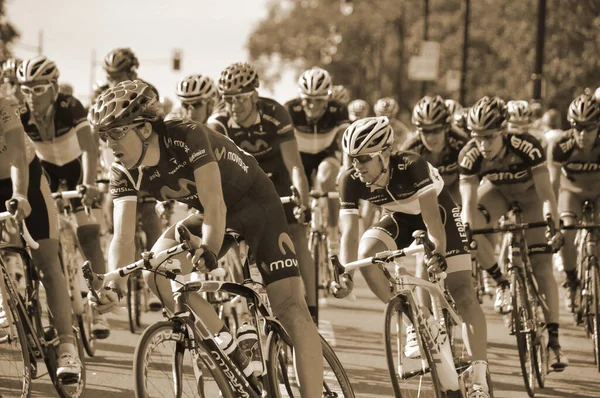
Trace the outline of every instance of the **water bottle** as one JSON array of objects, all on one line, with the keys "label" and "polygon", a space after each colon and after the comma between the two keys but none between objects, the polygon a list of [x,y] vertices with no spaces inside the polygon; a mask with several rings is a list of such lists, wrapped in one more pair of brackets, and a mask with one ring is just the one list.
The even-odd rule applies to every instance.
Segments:
[{"label": "water bottle", "polygon": [[252,373],[251,358],[247,357],[242,351],[238,345],[236,339],[232,336],[230,332],[226,330],[223,330],[215,336],[215,340],[223,351],[242,371],[246,377],[250,376]]},{"label": "water bottle", "polygon": [[430,332],[434,342],[434,348],[432,352],[438,373],[439,380],[443,390],[457,391],[460,387],[458,379],[458,375],[455,366],[452,351],[446,330],[437,322],[433,316],[430,316],[427,321]]},{"label": "water bottle", "polygon": [[238,345],[243,354],[250,359],[252,369],[254,376],[260,376],[263,371],[263,365],[260,352],[259,339],[258,333],[256,327],[253,325],[248,323],[244,323],[237,329],[237,337]]}]

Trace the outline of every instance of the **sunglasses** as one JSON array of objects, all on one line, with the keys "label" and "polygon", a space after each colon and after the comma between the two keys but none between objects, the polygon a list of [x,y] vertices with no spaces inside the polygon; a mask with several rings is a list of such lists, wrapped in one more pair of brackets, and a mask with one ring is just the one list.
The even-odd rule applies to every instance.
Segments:
[{"label": "sunglasses", "polygon": [[447,131],[448,130],[448,126],[431,126],[427,128],[419,127],[418,126],[418,131],[426,135],[430,135],[439,134]]},{"label": "sunglasses", "polygon": [[34,87],[25,86],[21,86],[21,90],[23,94],[29,96],[33,95],[40,96],[46,93],[53,85],[53,83],[48,83],[48,84],[33,86]]},{"label": "sunglasses", "polygon": [[203,106],[207,104],[207,103],[212,100],[209,98],[201,98],[199,99],[186,101],[182,101],[182,104],[187,107],[190,108],[190,107],[194,108],[199,106]]},{"label": "sunglasses", "polygon": [[599,124],[595,122],[580,123],[575,121],[573,121],[570,123],[573,128],[579,132],[592,132],[597,129],[597,128]]},{"label": "sunglasses", "polygon": [[326,105],[328,101],[328,97],[306,97],[302,99],[302,104],[307,107],[312,109],[313,108],[317,106],[321,106]]},{"label": "sunglasses", "polygon": [[350,157],[352,161],[353,164],[359,163],[361,164],[365,164],[369,162],[379,155],[379,153],[376,153],[372,154],[362,155]]},{"label": "sunglasses", "polygon": [[235,103],[243,104],[247,102],[254,93],[254,91],[250,92],[232,95],[223,95],[223,99],[227,104],[231,105]]},{"label": "sunglasses", "polygon": [[129,131],[141,126],[145,124],[145,122],[140,123],[128,125],[116,127],[106,131],[99,131],[99,137],[103,142],[107,142],[109,138],[115,141],[121,140]]}]

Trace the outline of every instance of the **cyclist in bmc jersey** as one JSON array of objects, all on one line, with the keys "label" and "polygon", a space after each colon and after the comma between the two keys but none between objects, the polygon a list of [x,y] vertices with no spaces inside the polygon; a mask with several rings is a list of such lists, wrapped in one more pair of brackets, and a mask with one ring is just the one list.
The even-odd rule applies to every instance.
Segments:
[{"label": "cyclist in bmc jersey", "polygon": [[[125,81],[102,94],[91,108],[88,117],[102,139],[107,141],[117,160],[112,166],[111,191],[114,197],[115,238],[111,241],[108,262],[114,269],[134,262],[135,211],[137,204],[137,192],[143,189],[159,200],[176,200],[199,210],[204,216],[193,215],[183,222],[194,235],[202,236],[203,243],[192,260],[201,270],[212,269],[217,265],[217,255],[221,250],[226,227],[232,228],[244,236],[254,254],[261,273],[267,285],[267,291],[273,311],[289,333],[298,354],[298,369],[302,397],[320,397],[323,379],[322,353],[317,329],[312,321],[306,303],[294,245],[290,238],[284,210],[274,186],[253,157],[238,147],[228,138],[201,124],[179,120],[165,122],[158,113],[156,96],[148,86],[140,81]],[[214,334],[228,330],[209,304],[199,294],[188,297],[192,306]],[[115,276],[113,281],[106,277],[103,284],[110,289],[99,290],[101,302],[96,307],[102,312],[109,310],[118,302],[118,294],[110,290],[111,282],[116,284],[116,291],[126,289],[126,279]],[[155,294],[160,290],[164,305],[173,310],[173,303],[170,284],[168,279],[153,274],[146,277],[148,285]],[[159,251],[176,245],[175,225],[166,231],[151,250]],[[191,272],[191,265],[185,256],[180,256],[184,273]]]},{"label": "cyclist in bmc jersey", "polygon": [[[233,63],[222,71],[218,84],[223,97],[229,108],[228,115],[215,115],[209,119],[208,126],[229,137],[241,148],[255,157],[261,167],[274,183],[277,192],[280,197],[291,195],[290,185],[297,188],[302,201],[301,210],[304,214],[309,207],[309,185],[303,166],[294,132],[294,127],[289,114],[283,106],[269,98],[259,97],[257,90],[259,83],[258,75],[253,67],[246,63]],[[295,204],[289,203],[284,205],[292,239],[297,251],[301,275],[307,290],[308,307],[314,320],[317,316],[316,274],[308,248],[306,227],[303,222],[299,222],[294,213]]]},{"label": "cyclist in bmc jersey", "polygon": [[[314,67],[302,74],[298,81],[300,97],[290,101],[285,105],[291,116],[300,153],[306,176],[312,182],[314,172],[316,172],[314,185],[322,192],[336,191],[336,181],[341,164],[338,156],[339,148],[339,140],[343,131],[349,125],[347,107],[330,99],[332,88],[332,81],[328,72],[318,67]],[[330,253],[337,253],[337,243],[339,239],[338,226],[338,215],[339,205],[337,200],[331,199],[328,202],[328,243],[330,247]]]},{"label": "cyclist in bmc jersey", "polygon": [[[568,113],[568,119],[572,127],[558,140],[550,145],[548,149],[553,185],[558,192],[558,208],[562,220],[567,226],[576,224],[581,217],[584,202],[589,201],[594,205],[595,217],[600,221],[600,139],[599,135],[600,121],[600,103],[591,95],[581,94],[570,105]],[[576,312],[580,308],[579,297],[580,282],[577,275],[577,252],[575,244],[576,231],[569,230],[565,232],[565,244],[561,253],[563,257],[563,265],[567,278],[563,286],[566,290],[566,306],[569,311]]]},{"label": "cyclist in bmc jersey", "polygon": [[[534,222],[544,218],[543,207],[548,204],[554,222],[559,222],[556,201],[549,178],[544,151],[540,142],[528,133],[514,134],[505,132],[508,115],[506,104],[500,98],[487,96],[480,99],[469,111],[467,123],[473,137],[459,154],[460,189],[462,200],[464,222],[476,229],[491,226],[508,212],[512,203],[518,202],[523,213],[525,222]],[[546,297],[549,309],[544,311],[549,337],[549,346],[552,357],[550,362],[553,369],[560,370],[568,365],[568,359],[563,355],[559,342],[558,286],[552,272],[551,252],[559,247],[562,237],[558,229],[549,247],[543,229],[531,229],[526,231],[526,237],[530,250],[534,274],[540,288],[540,293]],[[493,234],[477,238],[478,246],[476,257],[479,262],[499,284],[495,306],[496,311],[506,314],[511,312],[509,284],[494,260]],[[478,204],[488,217],[478,210]]]},{"label": "cyclist in bmc jersey", "polygon": [[[58,223],[56,210],[46,178],[34,150],[28,142],[19,118],[19,106],[16,98],[0,97],[0,212],[6,211],[9,201],[15,199],[18,203],[17,219],[25,219],[26,225],[33,239],[39,244],[39,248],[31,251],[35,266],[41,271],[39,274],[47,294],[48,307],[52,313],[59,339],[57,376],[61,379],[67,377],[71,379],[81,373],[81,362],[75,344],[72,326],[71,303],[66,282],[59,262]],[[0,336],[2,328],[8,325],[0,325]],[[1,296],[7,292],[0,292]],[[8,299],[5,295],[4,300]]]},{"label": "cyclist in bmc jersey", "polygon": [[399,107],[398,103],[392,97],[386,97],[378,99],[373,108],[374,112],[376,116],[384,116],[388,118],[391,126],[395,134],[394,141],[394,145],[398,150],[406,142],[410,135],[408,127],[397,118]]},{"label": "cyclist in bmc jersey", "polygon": [[369,116],[369,106],[367,102],[361,99],[357,99],[352,101],[348,105],[348,109],[349,121],[352,122]]},{"label": "cyclist in bmc jersey", "polygon": [[[77,236],[84,255],[92,264],[93,269],[97,272],[105,272],[104,256],[100,244],[100,226],[97,220],[101,220],[102,214],[96,202],[97,190],[95,183],[98,158],[98,147],[97,140],[86,119],[86,113],[81,103],[74,97],[58,93],[58,83],[59,71],[55,63],[43,56],[26,60],[18,67],[17,76],[27,103],[27,109],[21,116],[21,121],[27,134],[33,143],[35,150],[48,177],[52,192],[59,190],[62,180],[66,181],[66,189],[74,191],[80,183],[86,186],[86,192],[82,203],[93,208],[94,217],[90,217],[85,213],[80,200],[73,200],[74,213],[77,221]],[[103,316],[96,316],[93,323],[93,333],[99,338],[105,338],[108,334],[108,326]]]},{"label": "cyclist in bmc jersey", "polygon": [[[481,397],[489,397],[486,379],[487,359],[487,329],[484,314],[477,301],[471,278],[471,260],[468,249],[468,243],[460,217],[460,210],[444,187],[444,183],[437,170],[416,153],[404,151],[392,153],[393,133],[387,117],[372,117],[355,121],[344,133],[342,144],[344,152],[352,159],[353,168],[344,172],[340,179],[340,224],[341,234],[340,261],[346,263],[360,259],[370,257],[379,252],[407,247],[412,241],[412,233],[416,230],[427,230],[431,240],[435,245],[434,254],[428,261],[428,268],[437,272],[447,269],[447,284],[466,325],[472,334],[464,336],[472,354],[475,371],[474,388],[481,392]],[[388,281],[378,265],[360,268],[369,287],[382,302],[386,303],[393,297]],[[383,207],[384,216],[358,240],[358,210],[359,200],[366,200]],[[334,284],[334,294],[339,297],[347,296],[352,287],[352,275],[344,274],[341,279],[346,286]]]},{"label": "cyclist in bmc jersey", "polygon": [[468,136],[451,129],[451,115],[444,100],[439,96],[432,97],[426,96],[415,105],[413,110],[412,123],[417,126],[417,135],[405,142],[401,149],[403,150],[416,152],[437,169],[444,181],[444,186],[451,195],[455,202],[460,203],[458,164],[458,156],[460,151],[469,140]]},{"label": "cyclist in bmc jersey", "polygon": [[348,89],[342,85],[334,85],[332,89],[331,99],[336,101],[340,103],[345,106],[349,105],[350,99],[350,93]]}]

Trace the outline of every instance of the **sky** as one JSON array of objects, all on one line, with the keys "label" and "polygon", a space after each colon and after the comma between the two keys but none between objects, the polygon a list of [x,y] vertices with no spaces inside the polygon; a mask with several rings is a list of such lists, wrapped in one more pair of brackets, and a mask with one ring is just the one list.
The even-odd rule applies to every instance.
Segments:
[{"label": "sky", "polygon": [[[72,83],[76,97],[86,104],[93,80],[102,80],[104,74],[101,63],[107,52],[116,47],[131,47],[141,63],[137,74],[157,87],[161,95],[175,99],[175,85],[182,76],[194,73],[207,74],[216,80],[224,68],[231,63],[248,60],[247,41],[250,32],[267,14],[267,0],[178,0],[174,1],[156,0],[8,0],[6,6],[7,18],[21,34],[19,41],[28,46],[38,46],[39,31],[43,32],[43,53],[57,63],[61,74],[59,82]],[[296,95],[296,76],[292,73],[286,73],[273,92],[262,90],[260,94],[278,99],[282,103]],[[182,49],[183,54],[181,71],[176,72],[171,69],[171,56],[174,48]],[[32,58],[36,53],[18,45],[13,46],[14,54],[21,58]],[[95,49],[95,64],[92,68],[92,53]]]}]

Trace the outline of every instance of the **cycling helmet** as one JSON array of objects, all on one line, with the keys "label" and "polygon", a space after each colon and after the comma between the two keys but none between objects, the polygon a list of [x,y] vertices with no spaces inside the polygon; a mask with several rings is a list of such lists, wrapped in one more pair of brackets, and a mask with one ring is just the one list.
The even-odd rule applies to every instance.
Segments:
[{"label": "cycling helmet", "polygon": [[567,118],[570,123],[589,124],[600,121],[600,104],[592,94],[581,94],[570,103]]},{"label": "cycling helmet", "polygon": [[299,91],[301,96],[318,97],[326,97],[332,94],[332,80],[330,74],[325,70],[318,67],[314,67],[302,73],[298,80]]},{"label": "cycling helmet", "polygon": [[389,97],[385,97],[378,100],[375,104],[373,109],[376,116],[385,116],[389,118],[395,117],[398,112],[399,108],[398,104],[393,98]]},{"label": "cycling helmet", "polygon": [[342,140],[342,148],[344,152],[350,156],[356,156],[379,153],[389,147],[393,143],[394,133],[387,117],[383,116],[377,117],[369,117],[358,120],[353,123],[345,130]]},{"label": "cycling helmet", "polygon": [[344,105],[347,105],[350,101],[350,94],[348,89],[341,85],[335,85],[337,86],[333,86],[331,97],[332,99],[336,100]]},{"label": "cycling helmet", "polygon": [[222,71],[218,83],[218,89],[224,94],[237,94],[243,92],[253,91],[259,87],[259,78],[257,72],[250,64],[244,62],[232,63]]},{"label": "cycling helmet", "polygon": [[215,83],[210,77],[198,74],[192,75],[183,78],[177,83],[176,94],[181,101],[185,103],[193,102],[203,98],[214,98],[217,94],[217,89]]},{"label": "cycling helmet", "polygon": [[512,100],[507,102],[508,122],[516,124],[523,125],[531,123],[532,115],[532,110],[529,103],[523,100]]},{"label": "cycling helmet", "polygon": [[447,99],[443,102],[445,102],[447,108],[450,115],[451,116],[453,116],[459,112],[461,112],[463,109],[462,105],[457,101],[452,99]]},{"label": "cycling helmet", "polygon": [[417,103],[413,109],[412,118],[412,123],[418,127],[439,127],[447,125],[451,116],[445,103],[441,96],[429,97],[431,96],[425,96]]},{"label": "cycling helmet", "polygon": [[89,110],[88,120],[93,127],[98,130],[105,130],[139,121],[146,121],[156,120],[160,112],[158,99],[155,93],[150,86],[139,80],[121,82],[114,87],[103,91]]},{"label": "cycling helmet", "polygon": [[506,105],[504,101],[498,97],[493,96],[493,97],[484,96],[479,100],[470,108],[467,119],[467,123],[468,129],[472,132],[476,132],[490,130],[497,130],[506,126],[508,114]]},{"label": "cycling helmet", "polygon": [[130,48],[116,48],[111,51],[105,56],[103,68],[109,74],[121,72],[130,72],[139,67],[139,62],[137,58]]},{"label": "cycling helmet", "polygon": [[20,83],[26,83],[38,81],[46,81],[57,82],[59,75],[59,71],[55,63],[44,56],[39,56],[24,61],[20,64],[17,70],[17,78]]},{"label": "cycling helmet", "polygon": [[369,110],[369,106],[367,102],[361,99],[356,99],[349,103],[348,107],[348,111],[351,113],[358,115],[362,114],[367,115]]},{"label": "cycling helmet", "polygon": [[61,83],[63,84],[59,84],[59,93],[72,96],[74,91],[72,86],[71,85],[66,83]]},{"label": "cycling helmet", "polygon": [[13,83],[17,81],[17,72],[18,66],[22,63],[22,59],[12,58],[8,58],[2,65],[2,74],[3,78]]},{"label": "cycling helmet", "polygon": [[600,87],[598,87],[595,91],[594,96],[598,102],[599,100],[600,102]]},{"label": "cycling helmet", "polygon": [[468,130],[467,123],[468,114],[470,107],[466,107],[468,108],[464,108],[460,111],[455,114],[452,121],[453,125],[464,131]]}]

